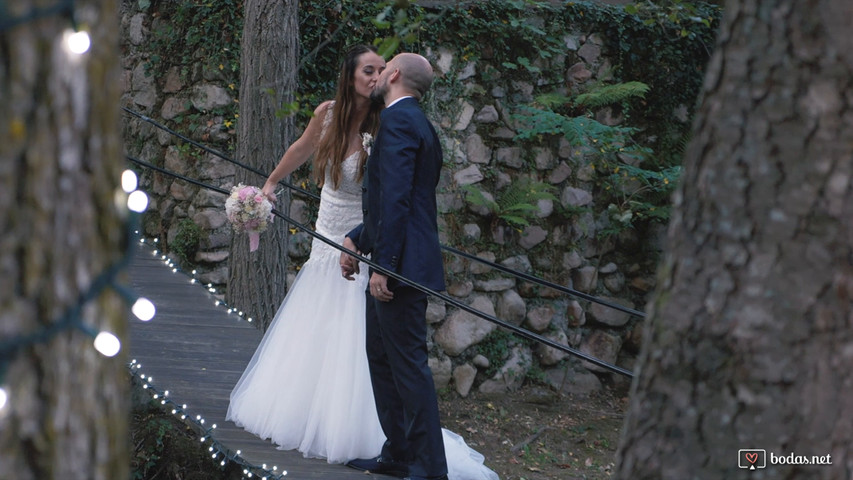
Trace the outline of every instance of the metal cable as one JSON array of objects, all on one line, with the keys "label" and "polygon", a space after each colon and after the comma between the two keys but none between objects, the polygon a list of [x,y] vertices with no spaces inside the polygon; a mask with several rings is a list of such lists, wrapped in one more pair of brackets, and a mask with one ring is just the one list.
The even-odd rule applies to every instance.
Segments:
[{"label": "metal cable", "polygon": [[624,306],[603,300],[598,298],[558,284],[521,272],[516,271],[504,266],[472,255],[449,246],[442,245],[442,249],[465,258],[478,261],[493,268],[520,278],[567,294],[573,296],[609,307],[641,318],[645,317],[644,313]]},{"label": "metal cable", "polygon": [[[633,377],[632,372],[621,367],[611,364],[573,348],[559,343],[480,311],[449,296],[430,289],[382,267],[365,257],[344,247],[313,230],[309,227],[283,214],[274,207],[273,214],[300,230],[344,253],[345,252],[383,274],[409,285],[426,294],[440,299],[458,308],[505,328],[522,337],[533,340],[582,359],[616,373],[629,377]],[[228,195],[228,191],[166,170],[130,156],[126,158],[137,164],[186,181],[196,185]]]},{"label": "metal cable", "polygon": [[[125,107],[121,107],[124,111],[141,119],[185,141],[211,154],[254,173],[264,178],[268,178],[268,174],[230,157],[223,153],[206,146],[185,136],[154,120],[140,113],[131,110]],[[279,184],[317,200],[320,199],[319,195],[291,184],[282,180]]]},{"label": "metal cable", "polygon": [[[583,293],[565,286],[561,285],[524,273],[516,271],[504,266],[442,244],[441,249],[472,261],[484,264],[490,267],[530,282],[553,289],[572,296],[618,310],[640,318],[645,318],[645,313]],[[224,154],[192,140],[144,115],[126,108],[122,107],[124,111],[139,118],[204,150],[225,160],[247,169],[265,178],[267,175],[252,167],[241,163],[229,157]],[[279,184],[317,200],[321,199],[318,195],[280,180]],[[192,179],[168,172],[152,165],[151,168],[156,169],[190,182],[195,183]],[[227,195],[229,192],[221,192]]]}]

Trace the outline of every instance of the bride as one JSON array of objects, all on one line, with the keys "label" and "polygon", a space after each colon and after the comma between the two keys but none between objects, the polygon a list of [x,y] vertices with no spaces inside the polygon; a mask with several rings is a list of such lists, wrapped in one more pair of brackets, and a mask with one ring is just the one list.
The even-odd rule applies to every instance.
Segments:
[{"label": "bride", "polygon": [[[232,391],[226,419],[264,439],[269,439],[284,450],[296,449],[308,457],[326,458],[329,463],[343,463],[351,459],[376,457],[385,441],[376,411],[365,350],[365,291],[368,279],[365,268],[353,283],[341,277],[339,263],[340,251],[315,238],[309,260],[304,264],[244,372]],[[290,146],[263,186],[262,192],[274,202],[277,183],[314,155],[313,175],[322,189],[316,229],[318,233],[341,244],[345,234],[362,221],[361,178],[367,153],[363,147],[362,133],[376,134],[381,107],[371,103],[369,97],[385,64],[374,47],[359,45],[349,50],[342,63],[335,100],[319,104],[301,137]],[[462,438],[450,431],[442,430],[450,480],[497,480],[498,476],[483,464],[483,456],[467,446]]]}]

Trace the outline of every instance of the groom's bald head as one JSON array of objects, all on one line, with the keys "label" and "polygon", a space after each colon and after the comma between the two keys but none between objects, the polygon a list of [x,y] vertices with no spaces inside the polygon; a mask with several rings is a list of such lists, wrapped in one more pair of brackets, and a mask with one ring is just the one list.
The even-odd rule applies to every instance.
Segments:
[{"label": "groom's bald head", "polygon": [[427,92],[434,78],[433,70],[428,60],[420,55],[412,53],[402,53],[393,57],[386,68],[391,68],[399,70],[401,74],[403,86],[419,99]]}]

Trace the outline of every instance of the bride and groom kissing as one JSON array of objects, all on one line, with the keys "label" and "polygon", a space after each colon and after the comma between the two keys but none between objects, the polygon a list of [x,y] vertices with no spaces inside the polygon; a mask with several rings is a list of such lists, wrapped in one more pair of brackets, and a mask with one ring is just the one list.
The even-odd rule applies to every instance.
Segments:
[{"label": "bride and groom kissing", "polygon": [[[426,314],[427,295],[413,286],[371,269],[363,272],[356,258],[314,239],[311,253],[231,395],[227,418],[262,438],[269,438],[282,449],[297,449],[306,456],[323,458],[361,470],[418,480],[497,480],[497,475],[483,464],[483,456],[468,447],[458,435],[441,428],[436,393],[428,363]],[[436,189],[442,164],[442,150],[436,131],[418,104],[433,82],[433,69],[423,56],[403,52],[386,63],[373,47],[359,45],[349,50],[342,63],[335,100],[320,104],[301,137],[290,146],[262,189],[273,202],[276,183],[313,156],[315,178],[322,189],[316,231],[355,252],[370,256],[372,262],[408,280],[438,292],[445,288],[437,225]],[[365,132],[376,138],[369,154],[361,143]]]}]

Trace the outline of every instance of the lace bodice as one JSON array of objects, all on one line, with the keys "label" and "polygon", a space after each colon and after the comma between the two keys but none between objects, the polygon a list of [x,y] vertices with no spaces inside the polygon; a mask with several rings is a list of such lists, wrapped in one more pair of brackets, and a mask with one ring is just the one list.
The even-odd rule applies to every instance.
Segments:
[{"label": "lace bodice", "polygon": [[[321,197],[316,226],[316,231],[340,244],[343,242],[344,235],[357,225],[362,222],[361,185],[357,179],[359,151],[357,151],[344,160],[342,167],[342,176],[340,185],[335,189],[331,178],[330,169],[326,170],[325,182],[321,192]],[[339,255],[340,251],[315,238],[312,243],[312,250],[311,257],[329,254]]]}]

